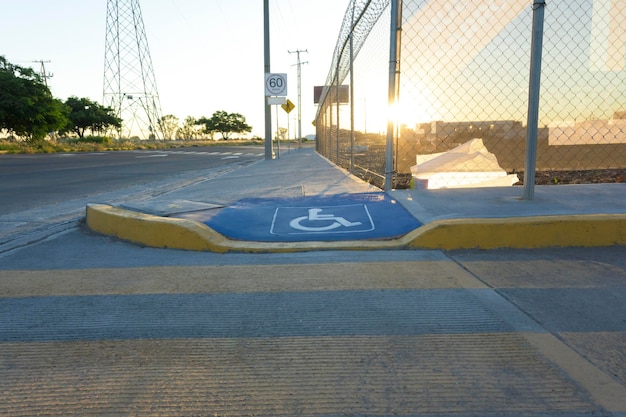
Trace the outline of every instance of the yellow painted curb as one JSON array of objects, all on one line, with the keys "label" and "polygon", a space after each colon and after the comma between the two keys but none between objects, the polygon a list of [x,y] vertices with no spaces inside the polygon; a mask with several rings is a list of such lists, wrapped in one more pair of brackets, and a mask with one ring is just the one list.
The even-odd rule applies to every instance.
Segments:
[{"label": "yellow painted curb", "polygon": [[88,204],[86,211],[86,224],[92,230],[99,233],[152,247],[180,249],[203,251],[226,252],[228,248],[223,245],[225,237],[198,222],[184,219],[168,218],[150,215],[101,204]]},{"label": "yellow painted curb", "polygon": [[418,229],[419,233],[409,243],[409,247],[429,249],[457,249],[480,248],[484,249],[509,248],[572,247],[576,246],[587,247],[626,245],[626,214],[590,214],[588,215],[566,215],[500,218],[452,219],[437,221]]},{"label": "yellow painted curb", "polygon": [[260,242],[231,240],[202,223],[191,220],[155,216],[100,204],[89,204],[86,210],[86,224],[93,231],[150,247],[219,252],[291,252],[313,250],[361,250],[413,248],[418,249],[440,249],[447,250],[477,248],[487,249],[504,248],[531,248],[581,246],[585,247],[600,246],[626,245],[626,215],[583,215],[469,219],[450,219],[437,221],[418,228],[397,239],[379,240],[284,242]]}]

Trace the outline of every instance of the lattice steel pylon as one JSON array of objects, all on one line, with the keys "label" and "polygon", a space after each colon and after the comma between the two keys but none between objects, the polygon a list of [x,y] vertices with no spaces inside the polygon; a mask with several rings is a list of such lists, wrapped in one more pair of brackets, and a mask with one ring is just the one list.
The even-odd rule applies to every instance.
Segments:
[{"label": "lattice steel pylon", "polygon": [[138,0],[107,0],[106,35],[105,48],[103,102],[105,106],[113,108],[118,116],[123,120],[122,127],[118,133],[119,138],[136,136],[142,139],[161,138],[159,123],[161,119],[161,110],[159,96],[140,6]]}]

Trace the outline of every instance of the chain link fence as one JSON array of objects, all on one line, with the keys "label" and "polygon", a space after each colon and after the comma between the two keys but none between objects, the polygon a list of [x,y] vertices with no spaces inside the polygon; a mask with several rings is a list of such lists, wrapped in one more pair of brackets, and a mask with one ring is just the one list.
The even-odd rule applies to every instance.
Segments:
[{"label": "chain link fence", "polygon": [[[626,0],[555,0],[546,2],[523,0],[469,0],[461,2],[446,0],[405,0],[397,2],[401,27],[396,67],[389,51],[394,42],[390,0],[352,0],[348,6],[336,46],[332,65],[320,98],[316,121],[319,152],[332,161],[374,184],[383,187],[386,175],[393,172],[393,188],[403,188],[415,185],[431,188],[465,186],[509,185],[522,182],[528,166],[557,179],[564,171],[585,172],[626,168]],[[529,166],[526,158],[528,136],[529,92],[533,17],[538,7],[543,8],[543,46],[541,50],[541,79],[535,161]]]}]

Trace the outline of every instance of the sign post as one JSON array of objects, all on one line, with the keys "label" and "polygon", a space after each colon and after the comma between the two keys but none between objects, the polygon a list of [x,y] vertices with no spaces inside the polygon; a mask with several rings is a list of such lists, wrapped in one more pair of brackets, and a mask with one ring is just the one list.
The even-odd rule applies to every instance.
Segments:
[{"label": "sign post", "polygon": [[[270,73],[270,31],[269,1],[270,0],[264,0],[264,67],[264,74]],[[271,108],[266,99],[265,98],[264,109],[265,135],[265,159],[268,160],[273,159],[272,153],[271,132]],[[265,96],[267,96],[266,92]]]},{"label": "sign post", "polygon": [[[268,107],[269,105],[286,105],[287,87],[287,73],[269,73],[269,72],[265,74],[265,94]],[[277,121],[276,132],[278,147],[277,157],[279,157],[280,151],[280,144],[278,134],[278,110],[276,110]]]},{"label": "sign post", "polygon": [[287,113],[287,136],[288,146],[289,144],[290,128],[290,124],[289,115],[290,113],[295,107],[294,103],[287,99],[285,103],[281,105],[282,109]]}]

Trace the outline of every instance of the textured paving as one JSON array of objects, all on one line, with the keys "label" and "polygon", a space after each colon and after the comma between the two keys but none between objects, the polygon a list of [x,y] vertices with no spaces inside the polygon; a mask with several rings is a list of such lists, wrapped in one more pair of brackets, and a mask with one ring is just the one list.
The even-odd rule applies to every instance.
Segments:
[{"label": "textured paving", "polygon": [[[163,267],[150,268],[31,271],[0,271],[0,415],[5,416],[374,416],[623,416],[626,408],[622,355],[603,356],[602,349],[623,346],[624,330],[615,329],[619,320],[595,326],[589,334],[586,326],[564,329],[560,340],[551,333],[552,324],[531,319],[469,271],[481,263],[444,261],[434,261],[245,266]],[[538,304],[560,293],[542,292],[535,288],[508,288],[523,303]],[[587,360],[567,345],[589,347]],[[620,275],[612,274],[613,288],[624,287]],[[513,291],[540,291],[532,297],[522,297]],[[621,364],[622,376],[607,373]],[[556,315],[555,310],[541,313],[545,317]]]},{"label": "textured paving", "polygon": [[0,314],[8,318],[0,329],[0,342],[19,341],[34,341],[128,339],[306,337],[392,336],[438,334],[494,333],[510,331],[509,327],[464,290],[372,290],[366,291],[337,291],[211,294],[161,294],[110,296],[50,297],[6,299],[0,301]]},{"label": "textured paving", "polygon": [[408,415],[543,415],[547,412],[565,415],[583,415],[601,409],[557,368],[539,355],[519,336],[508,334],[485,334],[481,335],[386,337],[211,339],[196,339],[70,342],[46,344],[17,343],[3,346],[3,415],[93,415],[281,415]]}]

